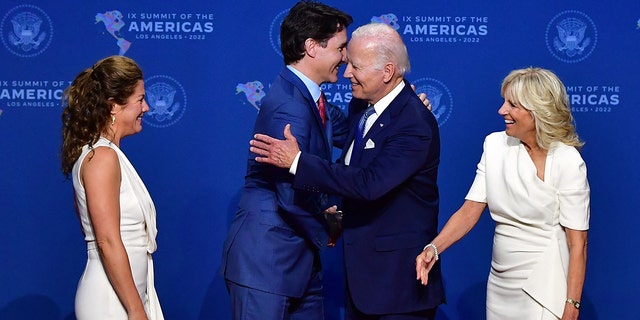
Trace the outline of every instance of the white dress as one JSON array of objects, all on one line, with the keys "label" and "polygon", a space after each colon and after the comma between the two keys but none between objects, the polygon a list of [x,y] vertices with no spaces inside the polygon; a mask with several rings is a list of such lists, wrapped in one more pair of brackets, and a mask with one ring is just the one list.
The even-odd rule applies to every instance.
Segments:
[{"label": "white dress", "polygon": [[[154,287],[153,263],[151,255],[156,249],[156,217],[155,208],[146,188],[134,168],[121,150],[105,138],[100,138],[93,148],[106,146],[116,151],[118,156],[121,170],[120,203],[120,232],[129,260],[133,277],[139,294],[144,304],[149,320],[162,320],[163,316]],[[80,168],[84,159],[90,152],[89,146],[84,146],[82,153],[72,169],[72,176],[75,193],[75,200],[78,213],[87,245],[88,259],[86,266],[78,285],[75,301],[75,312],[78,320],[89,319],[127,319],[127,315],[107,277],[97,250],[93,228],[87,208],[86,193],[80,179]]]},{"label": "white dress", "polygon": [[475,180],[465,199],[487,203],[492,219],[496,222],[491,267],[487,288],[487,319],[512,319],[516,320],[537,319],[556,319],[562,316],[566,300],[569,251],[563,227],[578,230],[587,230],[589,226],[590,206],[590,190],[587,179],[585,163],[576,149],[561,143],[553,143],[547,155],[543,182],[537,177],[535,165],[520,140],[507,136],[505,132],[496,132],[485,138],[483,155],[477,169]]}]

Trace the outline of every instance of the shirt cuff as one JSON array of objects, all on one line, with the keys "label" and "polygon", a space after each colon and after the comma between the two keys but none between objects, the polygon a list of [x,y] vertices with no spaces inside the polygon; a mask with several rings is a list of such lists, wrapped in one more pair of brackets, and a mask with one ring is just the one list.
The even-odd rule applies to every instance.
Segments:
[{"label": "shirt cuff", "polygon": [[298,151],[298,152],[292,163],[291,167],[289,169],[289,173],[295,175],[297,170],[298,163],[301,153],[301,151]]}]

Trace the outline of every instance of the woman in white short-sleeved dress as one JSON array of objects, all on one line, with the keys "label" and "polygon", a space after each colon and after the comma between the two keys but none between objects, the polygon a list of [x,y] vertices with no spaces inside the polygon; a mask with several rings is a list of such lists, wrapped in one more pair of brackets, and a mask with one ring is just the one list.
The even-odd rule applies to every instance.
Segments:
[{"label": "woman in white short-sleeved dress", "polygon": [[488,206],[491,216],[496,223],[491,268],[487,286],[486,319],[537,319],[577,319],[585,275],[590,208],[590,193],[585,164],[578,151],[582,143],[576,135],[565,86],[551,71],[538,68],[528,68],[513,71],[504,79],[501,92],[505,100],[498,112],[505,120],[506,131],[489,134],[484,141],[484,151],[477,168],[475,179],[461,208],[453,214],[440,233],[416,259],[416,277],[426,284],[428,280],[428,272],[441,253],[465,235],[477,222],[482,212]]},{"label": "woman in white short-sleeved dress", "polygon": [[122,138],[140,132],[142,128],[142,116],[150,109],[144,99],[145,93],[142,72],[134,60],[121,56],[112,56],[99,61],[92,67],[81,72],[65,92],[62,120],[63,124],[62,171],[67,177],[71,176],[75,192],[75,204],[87,245],[88,260],[78,285],[75,302],[75,314],[77,319],[149,319],[153,320],[164,319],[154,287],[153,263],[151,255],[156,249],[156,214],[154,204],[138,174],[119,147]]}]

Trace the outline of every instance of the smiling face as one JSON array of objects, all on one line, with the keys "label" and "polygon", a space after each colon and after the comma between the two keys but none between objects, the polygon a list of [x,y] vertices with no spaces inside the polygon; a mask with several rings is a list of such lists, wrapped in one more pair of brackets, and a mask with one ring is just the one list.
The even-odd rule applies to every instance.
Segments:
[{"label": "smiling face", "polygon": [[128,97],[125,105],[120,105],[114,102],[111,113],[116,118],[112,126],[115,133],[115,139],[119,141],[123,137],[137,133],[142,130],[142,117],[149,109],[149,107],[145,100],[145,92],[143,80],[138,80],[132,95]]},{"label": "smiling face", "polygon": [[374,104],[385,95],[385,82],[384,80],[385,72],[376,66],[376,54],[374,49],[367,45],[368,43],[365,39],[356,38],[358,39],[352,39],[348,46],[347,53],[347,66],[343,76],[351,81],[353,97],[367,101]]},{"label": "smiling face", "polygon": [[318,43],[313,40],[309,39],[309,41],[314,41],[313,48],[314,66],[315,81],[319,84],[326,82],[336,83],[338,79],[338,70],[340,66],[346,62],[346,55],[347,33],[345,28],[341,31],[337,32],[328,40],[324,46],[320,43]]},{"label": "smiling face", "polygon": [[536,128],[534,119],[530,111],[519,105],[512,99],[510,90],[506,89],[504,95],[505,101],[497,112],[503,117],[505,122],[507,135],[518,139],[526,143],[536,142]]}]

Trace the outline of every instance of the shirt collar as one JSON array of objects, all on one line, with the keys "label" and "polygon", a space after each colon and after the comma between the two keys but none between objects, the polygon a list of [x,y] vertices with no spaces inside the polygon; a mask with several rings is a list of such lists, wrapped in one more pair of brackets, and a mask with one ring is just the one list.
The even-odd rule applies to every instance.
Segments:
[{"label": "shirt collar", "polygon": [[404,80],[403,82],[402,80],[399,84],[386,95],[375,104],[374,103],[374,108],[376,112],[377,115],[380,115],[390,104],[399,94],[405,86]]},{"label": "shirt collar", "polygon": [[305,85],[310,93],[312,97],[314,102],[317,102],[320,97],[321,93],[321,91],[320,86],[306,76],[301,72],[292,66],[290,65],[285,66],[298,77]]}]

